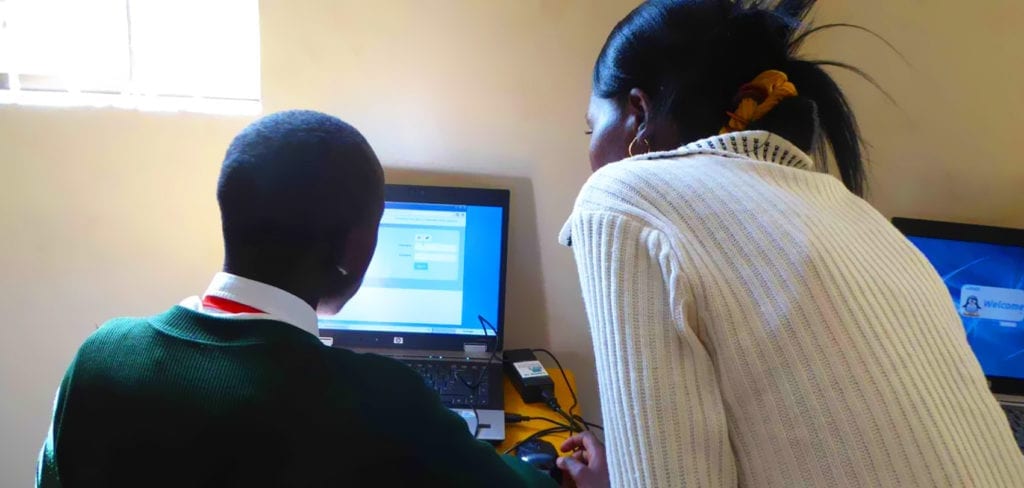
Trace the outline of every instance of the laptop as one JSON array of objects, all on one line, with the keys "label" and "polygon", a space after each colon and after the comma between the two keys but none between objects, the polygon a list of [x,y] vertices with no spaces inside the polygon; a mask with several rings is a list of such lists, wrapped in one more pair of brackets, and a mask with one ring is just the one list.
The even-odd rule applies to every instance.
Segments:
[{"label": "laptop", "polygon": [[937,270],[946,285],[953,303],[959,313],[966,331],[968,341],[988,380],[990,388],[1006,412],[1018,443],[1024,452],[1024,230],[897,218],[892,221],[925,256]]},{"label": "laptop", "polygon": [[410,366],[422,376],[426,384],[440,395],[443,403],[465,419],[471,432],[481,440],[500,441],[505,437],[504,403],[501,353],[504,324],[506,262],[510,195],[509,190],[398,185],[386,185],[384,210],[376,250],[360,290],[337,315],[319,317],[320,336],[333,346],[389,356]]}]

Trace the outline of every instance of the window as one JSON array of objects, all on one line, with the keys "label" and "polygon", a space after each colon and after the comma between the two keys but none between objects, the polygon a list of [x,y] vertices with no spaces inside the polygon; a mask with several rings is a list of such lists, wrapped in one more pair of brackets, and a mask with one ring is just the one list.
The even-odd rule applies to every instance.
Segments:
[{"label": "window", "polygon": [[260,112],[259,18],[257,0],[0,0],[0,103],[60,106],[110,106],[134,109],[251,114]]}]

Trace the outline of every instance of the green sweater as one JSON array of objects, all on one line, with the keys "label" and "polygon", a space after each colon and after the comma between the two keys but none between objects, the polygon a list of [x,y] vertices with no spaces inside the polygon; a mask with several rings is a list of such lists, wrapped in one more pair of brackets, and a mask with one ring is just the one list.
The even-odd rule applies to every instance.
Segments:
[{"label": "green sweater", "polygon": [[84,342],[60,385],[49,437],[42,450],[37,486],[91,487],[372,486],[555,486],[551,478],[509,456],[498,456],[490,445],[473,439],[461,417],[449,411],[414,372],[390,358],[326,347],[316,337],[288,324],[267,320],[236,320],[213,317],[178,306],[154,317],[113,319]]}]

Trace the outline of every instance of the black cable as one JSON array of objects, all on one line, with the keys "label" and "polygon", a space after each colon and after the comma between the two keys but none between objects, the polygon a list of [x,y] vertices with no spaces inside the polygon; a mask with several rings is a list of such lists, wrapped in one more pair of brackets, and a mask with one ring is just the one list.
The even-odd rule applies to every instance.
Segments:
[{"label": "black cable", "polygon": [[[497,354],[497,345],[496,343],[488,360],[487,366],[480,373],[475,383],[471,385],[460,376],[456,374],[456,375],[463,383],[466,387],[475,390],[482,384],[484,377]],[[497,332],[493,325],[486,319],[482,315],[478,315],[478,319],[484,332],[484,337],[487,338],[487,326],[491,329],[497,338]]]},{"label": "black cable", "polygon": [[504,451],[503,454],[508,454],[515,450],[523,444],[530,441],[549,435],[571,431],[563,427],[554,427],[536,432],[518,442]]},{"label": "black cable", "polygon": [[[466,387],[473,392],[471,407],[474,415],[476,426],[474,430],[474,438],[478,438],[480,430],[480,422],[476,402],[476,398],[478,394],[478,390],[483,381],[484,377],[489,370],[491,365],[497,354],[497,343],[495,345],[485,367],[481,370],[475,382],[471,385],[460,375],[456,372],[454,376]],[[481,315],[477,315],[486,340],[488,326],[492,330],[497,338],[497,332],[493,325]]]},{"label": "black cable", "polygon": [[[577,425],[576,421],[579,416],[573,413],[578,406],[578,399],[572,385],[569,381],[565,370],[558,359],[553,353],[546,349],[540,348],[532,349],[533,352],[538,352],[543,353],[550,357],[556,364],[571,396],[573,402],[567,412],[559,412],[560,407],[556,408],[557,404],[553,397],[549,402],[555,405],[551,407],[561,415],[569,420],[571,425]],[[597,425],[584,421],[581,416],[578,420],[581,422],[584,428],[578,431],[589,430],[592,425]]]},{"label": "black cable", "polygon": [[603,427],[599,424],[594,423],[586,421],[582,416],[578,415],[573,415],[574,418],[585,425],[589,427],[592,427],[603,431]]},{"label": "black cable", "polygon": [[560,422],[556,420],[544,417],[539,417],[527,416],[510,412],[506,412],[505,417],[506,423],[514,423],[525,422],[535,420],[545,421],[560,427],[572,430],[570,425]]},{"label": "black cable", "polygon": [[[569,424],[563,424],[554,420],[543,417],[523,417],[529,420],[542,420],[553,424],[557,426],[534,434],[513,446],[510,450],[518,446],[523,442],[534,439],[543,435],[549,435],[552,429],[563,429],[558,431],[581,432],[592,427],[603,430],[601,425],[586,421],[582,416],[572,413],[578,406],[578,398],[568,378],[564,368],[556,356],[547,349],[538,348],[531,351],[543,353],[553,360],[558,368],[573,401],[568,411],[563,410],[558,403],[552,391],[550,398],[547,398],[549,407],[566,420]],[[475,382],[471,385],[461,376],[456,373],[456,377],[468,388],[473,390],[474,398],[478,393],[478,389],[497,354],[497,345],[495,344],[486,366],[482,369]],[[496,338],[498,334],[494,325],[481,315],[477,316],[486,338],[488,327],[493,333]],[[473,436],[478,438],[480,427],[479,418],[475,401],[472,406],[477,425]]]},{"label": "black cable", "polygon": [[554,395],[546,391],[542,393],[547,401],[546,404],[556,413],[568,422],[573,432],[581,432],[587,428],[585,424],[580,424],[574,417],[576,416],[569,415],[566,411],[562,409]]},{"label": "black cable", "polygon": [[577,397],[571,384],[568,379],[564,369],[555,355],[548,350],[541,348],[532,349],[533,352],[540,352],[549,356],[556,364],[564,380],[572,398],[573,402],[569,409],[571,413],[578,405]]},{"label": "black cable", "polygon": [[[478,315],[478,320],[480,321],[481,325],[489,328],[497,339],[498,333],[496,327],[481,315]],[[486,336],[486,331],[484,335]]]},{"label": "black cable", "polygon": [[559,422],[555,420],[544,417],[531,417],[530,420],[539,420],[548,422],[558,427],[567,429],[571,429],[571,427],[563,423]]}]

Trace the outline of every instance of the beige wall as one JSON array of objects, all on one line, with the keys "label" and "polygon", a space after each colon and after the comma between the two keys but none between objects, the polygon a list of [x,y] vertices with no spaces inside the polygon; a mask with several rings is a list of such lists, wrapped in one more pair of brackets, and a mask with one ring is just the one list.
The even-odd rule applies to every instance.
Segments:
[{"label": "beige wall", "polygon": [[[392,1],[264,0],[261,4],[265,109],[314,108],[337,114],[363,130],[396,181],[511,187],[514,193],[508,302],[508,346],[548,346],[579,373],[585,412],[596,415],[598,408],[589,339],[570,252],[556,245],[555,236],[587,171],[583,115],[589,89],[589,68],[606,33],[635,1],[543,0],[515,1]],[[38,446],[45,432],[53,393],[78,344],[97,325],[111,316],[158,312],[186,295],[200,292],[220,263],[219,230],[213,191],[219,160],[230,137],[249,120],[244,118],[99,110],[67,110],[0,107],[0,312],[6,321],[0,334],[0,487],[28,485]],[[898,45],[914,66],[909,68],[866,35],[824,32],[812,47],[830,57],[851,61],[874,73],[903,106],[893,108],[867,84],[842,75],[874,150],[871,200],[885,213],[1024,227],[1024,166],[1013,149],[1023,108],[1024,64],[1012,30],[1024,20],[1024,7],[1010,0],[987,2],[985,10],[969,11],[969,1],[897,2],[828,2],[818,18],[849,20],[872,27]]]},{"label": "beige wall", "polygon": [[875,77],[900,104],[894,108],[876,89],[853,75],[837,75],[858,114],[865,139],[872,145],[869,200],[887,216],[905,216],[1024,228],[1024,159],[1017,148],[1024,125],[1024,53],[1020,48],[1019,27],[1024,20],[1024,4],[1010,0],[968,2],[953,0],[923,1],[824,1],[817,15],[821,22],[848,22],[872,28],[896,46],[906,58],[910,66],[868,34],[839,29],[819,33],[807,51],[817,57],[842,60],[860,67]]}]

